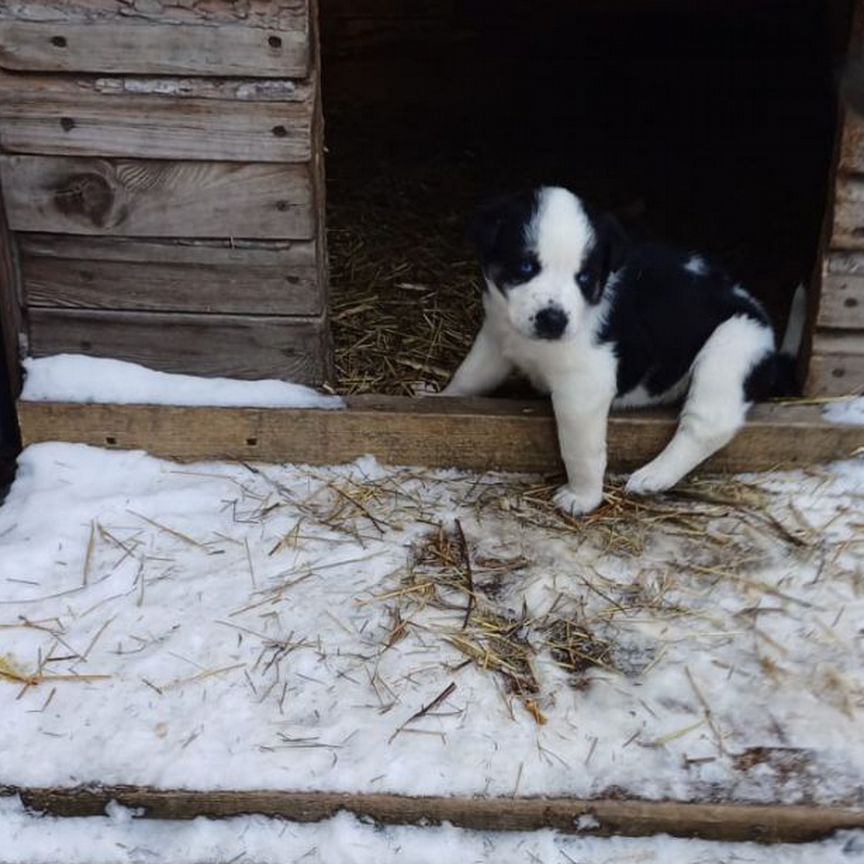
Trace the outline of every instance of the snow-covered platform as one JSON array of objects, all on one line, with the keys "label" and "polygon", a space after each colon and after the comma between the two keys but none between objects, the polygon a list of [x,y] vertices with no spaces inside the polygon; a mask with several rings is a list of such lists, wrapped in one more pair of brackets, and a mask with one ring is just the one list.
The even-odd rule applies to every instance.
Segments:
[{"label": "snow-covered platform", "polygon": [[178,465],[135,452],[109,452],[79,445],[43,444],[24,451],[17,480],[0,512],[0,709],[5,720],[1,784],[19,789],[66,789],[89,783],[157,790],[506,798],[612,799],[852,808],[840,824],[864,823],[862,590],[864,463],[848,462],[806,471],[696,480],[667,498],[630,501],[610,486],[606,507],[582,523],[559,518],[538,478],[383,467],[368,459],[340,469],[221,463]]}]

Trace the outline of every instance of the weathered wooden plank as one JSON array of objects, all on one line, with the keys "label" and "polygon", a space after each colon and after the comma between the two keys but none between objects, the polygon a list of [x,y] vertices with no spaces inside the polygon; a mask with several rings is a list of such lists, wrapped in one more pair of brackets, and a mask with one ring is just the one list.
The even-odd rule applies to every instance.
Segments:
[{"label": "weathered wooden plank", "polygon": [[830,248],[838,250],[864,250],[864,181],[851,176],[842,174],[837,176],[835,188],[834,221],[830,239]]},{"label": "weathered wooden plank", "polygon": [[817,330],[813,335],[810,361],[806,386],[807,393],[816,396],[838,396],[864,393],[864,331],[828,332]]},{"label": "weathered wooden plank", "polygon": [[[347,410],[334,412],[261,409],[226,409],[150,406],[79,405],[19,402],[19,417],[25,443],[58,440],[129,449],[144,449],[156,455],[185,461],[222,458],[317,464],[340,464],[369,453],[388,464],[549,473],[561,471],[554,421],[546,403],[488,399],[352,397]],[[824,462],[848,456],[864,444],[863,428],[825,423],[817,406],[756,405],[747,424],[732,443],[706,463],[705,471],[741,471]],[[629,471],[654,457],[672,436],[676,421],[674,413],[633,413],[610,418],[608,434],[610,470]]]},{"label": "weathered wooden plank", "polygon": [[208,78],[145,77],[77,75],[74,79],[79,89],[88,93],[106,95],[140,95],[165,96],[174,99],[209,99],[227,101],[282,102],[310,102],[315,85],[315,74],[303,79],[245,79],[212,77]]},{"label": "weathered wooden plank", "polygon": [[307,383],[322,383],[328,371],[324,348],[324,326],[321,318],[300,318],[90,311],[31,308],[28,315],[30,326],[30,353],[34,356],[71,352],[124,359],[165,371],[244,378],[282,378]]},{"label": "weathered wooden plank", "polygon": [[[181,100],[164,91],[153,95],[124,91],[119,95],[105,95],[73,77],[41,76],[0,73],[0,148],[7,152],[57,155],[209,160],[233,160],[247,162],[303,162],[311,158],[312,92],[306,87],[309,100],[282,103],[245,100],[228,104],[212,99],[185,98]],[[92,86],[91,78],[83,82]]]},{"label": "weathered wooden plank", "polygon": [[[63,817],[104,815],[106,805],[113,800],[129,808],[144,808],[145,818],[183,820],[199,817],[224,818],[253,813],[303,822],[314,822],[329,818],[344,810],[386,824],[439,824],[445,822],[473,830],[530,831],[548,828],[567,833],[580,833],[602,836],[618,835],[639,837],[659,834],[727,841],[757,841],[765,843],[800,843],[819,840],[836,831],[864,828],[864,810],[813,805],[758,805],[603,799],[414,797],[380,794],[303,793],[274,791],[213,791],[161,790],[124,786],[33,789],[0,786],[0,796],[17,795],[32,809]],[[581,817],[594,817],[593,827],[586,829],[579,826]]]},{"label": "weathered wooden plank", "polygon": [[165,237],[239,237],[269,239],[307,239],[313,236],[312,188],[308,166],[266,163],[198,162],[86,159],[67,157],[1,156],[0,168],[9,222],[13,230],[57,233]]},{"label": "weathered wooden plank", "polygon": [[844,116],[840,142],[839,169],[845,172],[864,173],[864,120],[853,111],[847,111]]},{"label": "weathered wooden plank", "polygon": [[[329,297],[330,281],[327,228],[324,122],[322,94],[321,86],[315,88],[313,99],[312,148],[312,176],[315,220],[316,224],[317,280],[319,295],[322,305],[325,331],[324,350],[328,369],[333,369],[334,357],[332,334],[329,319]],[[321,70],[320,13],[320,5],[318,0],[309,0],[310,24],[310,50],[314,66],[317,70]]]},{"label": "weathered wooden plank", "polygon": [[323,310],[323,290],[320,285],[315,241],[281,242],[178,241],[21,234],[19,244],[21,275],[26,304],[34,306],[140,311],[161,311],[273,315],[319,315]]},{"label": "weathered wooden plank", "polygon": [[196,24],[104,23],[99,20],[87,23],[0,21],[0,67],[13,70],[63,72],[77,71],[153,75],[203,75],[253,77],[304,77],[309,72],[308,33],[304,31],[261,29],[241,25],[203,26]]},{"label": "weathered wooden plank", "polygon": [[308,0],[207,0],[99,0],[8,0],[0,4],[0,20],[79,23],[140,22],[171,24],[183,23],[209,25],[240,24],[250,27],[284,29],[305,31],[308,25]]},{"label": "weathered wooden plank", "polygon": [[820,327],[864,330],[864,254],[829,252],[823,266],[823,273],[816,324]]}]

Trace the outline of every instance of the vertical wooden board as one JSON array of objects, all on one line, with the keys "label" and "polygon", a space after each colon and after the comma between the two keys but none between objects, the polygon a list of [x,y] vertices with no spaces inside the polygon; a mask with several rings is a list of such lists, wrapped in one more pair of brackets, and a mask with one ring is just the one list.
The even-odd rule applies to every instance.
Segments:
[{"label": "vertical wooden board", "polygon": [[[20,300],[20,286],[14,246],[14,238],[7,224],[2,191],[0,186],[0,353],[0,373],[3,377],[0,387],[0,448],[14,450],[18,444],[18,428],[14,410],[14,401],[19,395],[21,384],[19,352],[19,335],[22,328],[22,312]],[[5,480],[4,471],[0,470],[0,481]]]},{"label": "vertical wooden board", "polygon": [[104,23],[97,21],[87,23],[0,21],[0,67],[17,71],[98,72],[151,75],[182,75],[262,77],[304,77],[309,73],[308,33],[304,31],[258,29],[241,25],[203,26],[196,24]]},{"label": "vertical wooden board", "polygon": [[314,234],[312,191],[308,165],[89,159],[28,156],[1,156],[0,175],[5,190],[7,213],[12,230],[56,233],[162,237],[227,237],[273,239],[310,239]]},{"label": "vertical wooden board", "polygon": [[[324,325],[323,344],[325,381],[329,382],[333,378],[335,366],[334,349],[329,318],[329,261],[327,239],[325,133],[321,86],[317,86],[314,91],[312,133],[312,168],[314,207],[316,229],[318,285],[322,304]],[[320,80],[321,58],[320,25],[321,20],[319,0],[310,0],[310,49],[314,66],[320,72],[316,82]]]},{"label": "vertical wooden board", "polygon": [[80,353],[126,360],[164,371],[210,376],[223,376],[249,379],[280,378],[305,383],[321,383],[325,372],[322,346],[323,330],[321,318],[283,318],[256,316],[227,316],[40,309],[29,310],[31,349],[33,357],[62,353]]},{"label": "vertical wooden board", "polygon": [[0,73],[0,146],[6,152],[57,155],[206,160],[233,160],[247,162],[305,162],[311,157],[311,130],[314,88],[304,87],[307,99],[284,102],[246,100],[226,102],[214,99],[176,98],[164,84],[160,93],[137,93],[124,86],[119,95],[99,93],[91,80],[67,76],[24,75],[15,73]]},{"label": "vertical wooden board", "polygon": [[19,244],[24,301],[31,306],[126,310],[278,315],[319,315],[323,310],[315,241],[284,242],[173,241],[21,234]]}]

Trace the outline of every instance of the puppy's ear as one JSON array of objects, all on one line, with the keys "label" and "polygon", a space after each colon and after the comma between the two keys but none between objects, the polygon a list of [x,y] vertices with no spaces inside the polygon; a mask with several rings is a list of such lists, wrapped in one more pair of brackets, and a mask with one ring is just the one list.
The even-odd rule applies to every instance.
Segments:
[{"label": "puppy's ear", "polygon": [[589,303],[594,304],[599,302],[610,276],[623,267],[629,256],[631,243],[623,228],[615,217],[609,214],[602,214],[593,219],[595,237],[593,247],[588,257],[585,268],[589,275],[588,283],[583,286],[583,293]]},{"label": "puppy's ear", "polygon": [[482,205],[476,210],[469,222],[467,229],[467,239],[480,255],[481,260],[486,260],[491,254],[495,246],[508,206],[508,198],[499,198]]},{"label": "puppy's ear", "polygon": [[624,229],[616,217],[607,213],[601,217],[601,231],[603,235],[606,249],[606,256],[607,277],[621,268],[625,264],[630,252],[631,242]]}]

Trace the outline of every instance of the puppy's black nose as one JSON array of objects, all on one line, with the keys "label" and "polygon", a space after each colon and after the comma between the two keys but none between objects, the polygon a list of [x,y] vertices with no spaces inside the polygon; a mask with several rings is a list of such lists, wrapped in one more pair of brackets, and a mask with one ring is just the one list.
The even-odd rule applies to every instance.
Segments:
[{"label": "puppy's black nose", "polygon": [[536,334],[539,338],[552,340],[560,338],[567,326],[569,320],[565,311],[558,306],[550,305],[537,312],[535,316],[535,330]]}]

